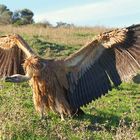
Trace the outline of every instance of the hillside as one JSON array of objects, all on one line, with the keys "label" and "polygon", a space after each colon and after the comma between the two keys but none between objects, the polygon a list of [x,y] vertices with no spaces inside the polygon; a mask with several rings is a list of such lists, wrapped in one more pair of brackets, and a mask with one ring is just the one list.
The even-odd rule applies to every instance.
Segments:
[{"label": "hillside", "polygon": [[[28,84],[29,83],[17,84],[5,83],[1,82],[0,85],[0,140],[55,140],[59,139],[66,140],[128,140],[140,140],[140,85],[135,83],[124,83],[117,88],[115,88],[106,95],[95,101],[83,108],[85,115],[79,117],[69,118],[62,122],[57,114],[50,112],[46,119],[47,120],[41,120],[35,110],[32,99],[32,92]],[[16,33],[20,34],[39,55],[46,58],[63,58],[69,55],[82,46],[90,41],[95,35],[108,29],[102,27],[88,28],[90,27],[81,28],[83,27],[67,28],[45,28],[41,26],[37,26],[33,25],[18,27],[14,27],[10,26],[0,26],[0,35],[12,33]]]}]

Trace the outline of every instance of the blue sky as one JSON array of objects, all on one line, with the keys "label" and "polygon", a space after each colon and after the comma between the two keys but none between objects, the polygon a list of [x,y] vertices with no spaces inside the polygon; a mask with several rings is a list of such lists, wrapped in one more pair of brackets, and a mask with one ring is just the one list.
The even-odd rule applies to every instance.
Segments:
[{"label": "blue sky", "polygon": [[98,26],[117,27],[121,27],[128,26],[134,24],[140,23],[140,0],[69,0],[71,1],[65,0],[0,0],[0,4],[4,4],[5,5],[12,11],[14,11],[20,9],[27,8],[33,11],[34,13],[34,19],[36,22],[43,21],[48,21],[53,24],[55,25],[55,23],[61,21],[69,23],[72,23],[76,25],[83,26],[93,26],[100,25]]}]

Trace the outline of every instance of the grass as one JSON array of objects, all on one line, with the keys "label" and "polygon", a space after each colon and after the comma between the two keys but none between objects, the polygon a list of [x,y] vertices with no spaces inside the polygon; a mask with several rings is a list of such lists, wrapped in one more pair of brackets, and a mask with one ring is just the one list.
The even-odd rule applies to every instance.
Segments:
[{"label": "grass", "polygon": [[[66,140],[140,140],[140,85],[135,83],[124,83],[117,88],[115,88],[106,95],[97,100],[82,108],[85,112],[85,115],[79,117],[71,118],[66,118],[66,120],[61,123],[59,116],[51,112],[49,114],[45,120],[40,120],[39,116],[35,111],[32,99],[32,92],[28,84],[29,83],[17,84],[5,83],[1,82],[0,85],[0,140]],[[96,33],[102,31],[96,28],[75,28],[69,29],[61,28],[55,29],[32,26],[18,27],[7,26],[9,27],[3,26],[5,27],[0,27],[0,34],[9,33],[13,31],[21,34],[33,49],[43,57],[53,57],[62,58],[67,56],[72,53],[83,45],[85,41],[91,39]]]},{"label": "grass", "polygon": [[27,83],[21,84],[13,84],[1,83],[2,86],[0,94],[0,126],[0,133],[1,139],[10,139],[15,140],[26,139],[24,140],[31,139],[36,140],[41,139],[39,140],[54,139],[70,139],[68,140],[95,139],[100,140],[104,139],[111,140],[109,139],[116,140],[127,140],[132,139],[137,140],[140,136],[140,105],[139,107],[140,99],[140,86],[136,84],[124,84],[119,87],[119,89],[114,89],[107,95],[93,102],[86,107],[82,107],[86,114],[80,117],[70,118],[66,118],[67,121],[61,122],[57,114],[50,112],[48,118],[45,120],[40,120],[34,109],[32,99],[32,93]]}]

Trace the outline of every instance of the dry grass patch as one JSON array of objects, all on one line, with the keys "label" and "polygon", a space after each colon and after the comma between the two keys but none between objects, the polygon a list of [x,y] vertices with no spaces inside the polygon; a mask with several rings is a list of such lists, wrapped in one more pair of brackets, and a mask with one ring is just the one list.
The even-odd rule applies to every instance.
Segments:
[{"label": "dry grass patch", "polygon": [[103,27],[78,27],[64,28],[44,27],[40,26],[32,25],[23,26],[15,27],[11,25],[7,25],[9,26],[0,26],[0,33],[3,34],[7,33],[5,34],[16,33],[22,35],[27,35],[31,37],[36,36],[40,36],[44,38],[48,41],[54,42],[55,43],[59,43],[67,45],[82,45],[86,44],[86,42],[90,41],[94,36],[95,34],[100,33],[107,30],[107,28]]}]

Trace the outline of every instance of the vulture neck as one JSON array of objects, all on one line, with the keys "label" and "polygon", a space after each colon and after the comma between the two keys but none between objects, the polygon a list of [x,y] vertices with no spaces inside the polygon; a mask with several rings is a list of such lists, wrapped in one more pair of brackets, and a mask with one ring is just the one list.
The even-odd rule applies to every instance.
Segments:
[{"label": "vulture neck", "polygon": [[18,35],[16,37],[16,43],[19,47],[27,56],[27,58],[28,58],[35,55],[35,53],[33,51],[25,41]]}]

